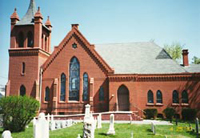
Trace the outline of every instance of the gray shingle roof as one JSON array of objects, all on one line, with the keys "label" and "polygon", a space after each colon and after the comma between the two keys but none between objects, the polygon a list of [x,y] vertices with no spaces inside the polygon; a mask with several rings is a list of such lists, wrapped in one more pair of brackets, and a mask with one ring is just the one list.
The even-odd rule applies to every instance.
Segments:
[{"label": "gray shingle roof", "polygon": [[185,66],[184,69],[188,72],[194,72],[192,73],[196,72],[200,72],[200,64],[190,64],[189,66]]},{"label": "gray shingle roof", "polygon": [[37,11],[36,7],[35,0],[31,0],[29,6],[29,7],[24,17],[18,22],[17,23],[16,25],[27,25],[34,24],[34,16]]},{"label": "gray shingle roof", "polygon": [[154,43],[152,42],[138,42],[134,43],[128,43],[108,44],[96,44],[95,47],[96,50],[101,56],[108,64],[110,67],[114,68],[115,72],[115,74],[132,74],[136,73],[145,74],[159,74],[176,73],[180,73],[187,72],[183,67],[173,60],[171,58],[166,52],[165,50]]}]

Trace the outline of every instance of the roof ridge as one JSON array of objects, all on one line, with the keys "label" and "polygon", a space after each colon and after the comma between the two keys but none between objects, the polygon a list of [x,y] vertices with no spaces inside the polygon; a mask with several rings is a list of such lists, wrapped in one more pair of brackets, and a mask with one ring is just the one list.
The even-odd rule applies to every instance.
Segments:
[{"label": "roof ridge", "polygon": [[112,43],[113,42],[109,43],[98,43],[94,45],[102,45],[115,44],[125,44],[138,43],[151,43],[153,42],[146,41],[144,42],[126,42]]}]

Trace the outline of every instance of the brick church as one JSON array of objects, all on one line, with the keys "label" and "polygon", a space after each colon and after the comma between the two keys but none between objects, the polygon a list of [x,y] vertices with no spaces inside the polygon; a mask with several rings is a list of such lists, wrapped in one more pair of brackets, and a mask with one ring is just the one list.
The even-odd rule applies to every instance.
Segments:
[{"label": "brick church", "polygon": [[9,55],[9,79],[6,88],[6,95],[25,95],[35,97],[41,104],[41,112],[57,114],[74,114],[83,113],[86,104],[90,104],[92,112],[123,111],[130,111],[137,112],[141,117],[143,109],[150,108],[157,108],[159,115],[163,115],[163,110],[167,107],[174,107],[179,115],[183,107],[188,107],[200,110],[200,65],[189,64],[188,59],[188,50],[182,50],[184,64],[180,65],[173,60],[165,50],[153,42],[144,42],[104,44],[100,45],[90,44],[80,31],[77,24],[72,24],[71,29],[58,46],[55,46],[51,54],[51,35],[52,27],[49,17],[45,23],[43,17],[40,11],[40,8],[36,9],[35,0],[30,0],[30,4],[27,12],[23,18],[19,19],[16,8],[11,16],[11,29]]}]

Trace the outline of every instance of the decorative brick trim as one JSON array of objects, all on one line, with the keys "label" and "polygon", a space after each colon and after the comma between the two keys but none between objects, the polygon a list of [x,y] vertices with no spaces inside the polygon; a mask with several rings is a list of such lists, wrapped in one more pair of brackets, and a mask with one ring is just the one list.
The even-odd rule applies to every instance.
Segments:
[{"label": "decorative brick trim", "polygon": [[108,76],[109,80],[109,81],[114,82],[135,81],[139,82],[158,81],[193,81],[197,80],[196,81],[200,80],[200,73],[181,73],[179,74],[143,74],[123,75],[119,74],[111,75]]},{"label": "decorative brick trim", "polygon": [[42,56],[46,57],[44,58],[49,57],[50,54],[43,50],[39,48],[29,48],[31,49],[25,48],[27,49],[21,48],[17,48],[19,49],[16,48],[14,49],[9,49],[9,55],[10,57],[15,56]]},{"label": "decorative brick trim", "polygon": [[102,70],[105,74],[113,74],[114,72],[109,66],[98,54],[94,49],[94,48],[85,38],[76,28],[73,28],[67,35],[59,45],[54,51],[52,54],[43,65],[42,67],[44,71],[48,68],[48,67],[59,54],[67,44],[73,36],[77,41],[81,42],[80,43],[85,49],[93,59],[96,59],[96,62],[98,65]]}]

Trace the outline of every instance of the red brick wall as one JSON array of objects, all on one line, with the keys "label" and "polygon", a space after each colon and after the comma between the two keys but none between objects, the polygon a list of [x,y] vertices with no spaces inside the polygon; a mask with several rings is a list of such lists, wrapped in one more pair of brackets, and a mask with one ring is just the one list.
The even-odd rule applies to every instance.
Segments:
[{"label": "red brick wall", "polygon": [[[52,86],[54,78],[58,78],[58,89],[57,98],[58,108],[60,108],[64,106],[66,107],[68,102],[68,106],[70,106],[70,104],[76,104],[82,107],[81,109],[76,109],[76,108],[68,110],[66,109],[59,109],[58,112],[80,112],[84,111],[84,104],[88,103],[90,102],[86,102],[82,101],[83,83],[83,75],[86,71],[88,73],[89,79],[90,81],[90,78],[94,78],[94,93],[93,98],[95,107],[99,104],[99,89],[103,84],[105,96],[105,101],[100,103],[108,103],[108,98],[107,100],[108,94],[108,83],[107,78],[103,71],[101,70],[100,66],[96,60],[91,56],[83,43],[81,43],[79,39],[75,39],[75,37],[72,37],[66,45],[45,71],[44,70],[43,77],[42,98],[44,100],[45,89],[48,85],[51,89],[51,93],[53,93],[53,86]],[[80,65],[80,92],[79,101],[77,102],[68,101],[69,87],[69,66],[71,58],[75,56],[79,61]],[[66,102],[60,102],[60,77],[62,73],[65,73],[66,77]],[[72,47],[73,42],[74,43],[78,44],[76,49],[72,48]],[[99,108],[94,108],[95,111],[99,110],[97,109]]]},{"label": "red brick wall", "polygon": [[[116,110],[117,96],[117,92],[118,88],[122,85],[124,85],[128,88],[129,92],[129,98],[131,106],[131,110],[138,110],[136,109],[138,108],[143,110],[146,108],[157,108],[159,114],[163,114],[163,110],[167,107],[174,107],[179,114],[181,113],[182,108],[187,107],[194,108],[198,110],[200,110],[200,82],[199,80],[195,81],[196,80],[192,81],[156,81],[136,82],[132,81],[110,82],[109,85],[109,91],[110,93],[109,98],[111,99],[109,105],[110,103],[110,110]],[[189,99],[189,104],[187,105],[182,105],[181,102],[181,94],[183,90],[187,90]],[[179,94],[179,105],[172,105],[172,94],[174,90],[177,90]],[[153,92],[154,96],[154,101],[153,105],[148,105],[147,98],[147,94],[150,89]],[[156,95],[158,89],[162,92],[163,101],[162,105],[160,105],[156,104]],[[112,97],[112,94],[114,94],[114,97]],[[137,108],[135,108],[134,106],[138,107]]]}]

